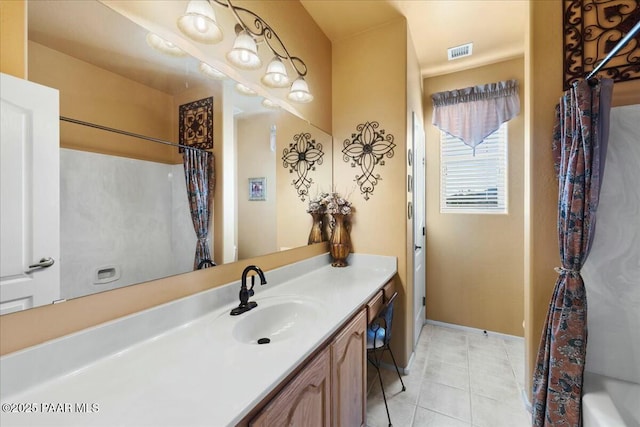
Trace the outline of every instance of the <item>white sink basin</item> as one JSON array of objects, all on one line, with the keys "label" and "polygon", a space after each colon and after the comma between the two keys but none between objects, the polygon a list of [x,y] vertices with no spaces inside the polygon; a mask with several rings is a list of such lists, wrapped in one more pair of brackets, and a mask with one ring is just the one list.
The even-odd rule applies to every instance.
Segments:
[{"label": "white sink basin", "polygon": [[246,344],[264,344],[281,342],[303,334],[311,328],[315,328],[321,316],[321,303],[314,301],[292,298],[283,299],[279,298],[274,300],[267,299],[263,301],[256,299],[258,306],[250,311],[238,316],[238,320],[233,327],[232,335],[236,341]]}]

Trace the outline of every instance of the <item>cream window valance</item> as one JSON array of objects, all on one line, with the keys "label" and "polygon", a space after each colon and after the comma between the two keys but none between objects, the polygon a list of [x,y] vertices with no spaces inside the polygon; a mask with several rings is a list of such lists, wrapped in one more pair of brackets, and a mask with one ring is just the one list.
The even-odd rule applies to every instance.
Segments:
[{"label": "cream window valance", "polygon": [[501,124],[511,119],[519,114],[520,108],[517,79],[488,84],[432,94],[432,98],[434,106],[434,111],[432,123],[444,132],[462,140],[466,144],[474,149],[488,136],[497,130]]}]

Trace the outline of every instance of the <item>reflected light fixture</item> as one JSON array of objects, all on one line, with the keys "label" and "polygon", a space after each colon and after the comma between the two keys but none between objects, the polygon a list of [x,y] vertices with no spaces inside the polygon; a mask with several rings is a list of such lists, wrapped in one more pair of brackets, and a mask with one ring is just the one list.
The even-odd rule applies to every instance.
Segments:
[{"label": "reflected light fixture", "polygon": [[221,29],[217,24],[214,11],[208,0],[189,0],[185,14],[178,19],[177,24],[180,30],[186,35],[192,39],[201,43],[214,44],[220,42],[223,38],[223,34]]},{"label": "reflected light fixture", "polygon": [[257,45],[255,40],[249,34],[247,30],[242,30],[236,37],[232,50],[228,52],[226,56],[228,61],[239,68],[252,70],[260,68],[262,64],[262,62],[257,52]]},{"label": "reflected light fixture", "polygon": [[256,96],[257,94],[258,93],[245,85],[241,83],[236,83],[235,88],[238,92],[244,95],[249,96]]},{"label": "reflected light fixture", "polygon": [[162,38],[154,33],[148,33],[146,37],[146,41],[149,46],[158,51],[164,54],[177,57],[182,57],[187,55],[187,53],[172,43]]},{"label": "reflected light fixture", "polygon": [[201,62],[199,66],[199,69],[201,73],[210,78],[216,80],[223,80],[227,78],[227,75],[206,63],[202,62]]},{"label": "reflected light fixture", "polygon": [[287,96],[288,99],[295,102],[304,103],[308,103],[313,100],[313,96],[310,92],[307,84],[303,77],[298,77],[292,84],[289,94]]},{"label": "reflected light fixture", "polygon": [[[264,43],[275,57],[269,62],[265,73],[261,80],[263,85],[270,88],[288,88],[291,81],[287,72],[287,63],[294,71],[297,76],[291,85],[287,98],[293,102],[306,103],[310,102],[314,99],[304,78],[307,74],[307,67],[303,60],[290,54],[283,42],[272,27],[262,18],[250,10],[233,4],[233,0],[191,0],[188,4],[185,14],[178,19],[178,26],[185,35],[196,41],[204,43],[216,43],[222,40],[222,32],[217,24],[212,5],[228,8],[236,20],[235,31],[237,35],[232,48],[226,55],[227,60],[236,67],[241,69],[254,70],[262,67],[262,61],[258,53],[258,43]],[[210,38],[205,38],[203,34],[216,33]]]},{"label": "reflected light fixture", "polygon": [[271,100],[267,98],[264,98],[261,103],[265,108],[272,109],[277,109],[281,108],[280,106]]},{"label": "reflected light fixture", "polygon": [[273,88],[280,88],[287,87],[290,83],[286,68],[283,62],[278,57],[274,57],[272,61],[268,64],[265,75],[263,76],[261,80],[264,85]]}]

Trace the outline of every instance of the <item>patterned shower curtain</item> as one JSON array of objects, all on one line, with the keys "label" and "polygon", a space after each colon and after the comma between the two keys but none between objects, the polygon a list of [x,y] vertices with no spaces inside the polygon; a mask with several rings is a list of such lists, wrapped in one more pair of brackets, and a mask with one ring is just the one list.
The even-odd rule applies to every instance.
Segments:
[{"label": "patterned shower curtain", "polygon": [[594,234],[596,214],[605,160],[608,137],[610,104],[613,86],[612,80],[602,79],[592,86],[586,81],[577,82],[565,93],[556,109],[556,123],[553,136],[553,150],[559,183],[558,212],[558,228],[560,255],[562,267],[555,269],[559,274],[551,301],[538,353],[533,380],[533,400],[532,405],[534,426],[581,426],[581,402],[587,338],[587,310],[586,291],[580,271],[588,255]]},{"label": "patterned shower curtain", "polygon": [[187,193],[194,229],[197,237],[197,241],[194,262],[194,271],[198,268],[199,264],[204,260],[212,260],[208,243],[208,235],[210,216],[210,211],[215,183],[214,168],[214,158],[213,154],[207,151],[185,147],[183,154],[183,161]]}]

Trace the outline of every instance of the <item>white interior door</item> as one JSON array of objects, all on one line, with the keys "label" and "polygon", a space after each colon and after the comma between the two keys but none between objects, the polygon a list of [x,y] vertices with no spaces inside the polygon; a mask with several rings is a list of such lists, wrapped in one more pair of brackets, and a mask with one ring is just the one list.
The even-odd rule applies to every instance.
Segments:
[{"label": "white interior door", "polygon": [[1,147],[0,167],[1,179],[0,230],[1,234],[0,261],[0,315],[50,303],[60,298],[60,281],[59,194],[59,94],[57,90],[0,73],[1,123],[0,143]]},{"label": "white interior door", "polygon": [[414,337],[414,346],[416,345],[421,330],[425,321],[425,300],[426,290],[425,283],[426,279],[425,260],[425,169],[425,134],[421,119],[413,112],[413,177],[414,181],[413,188],[413,200],[414,214],[413,218],[414,262]]}]

